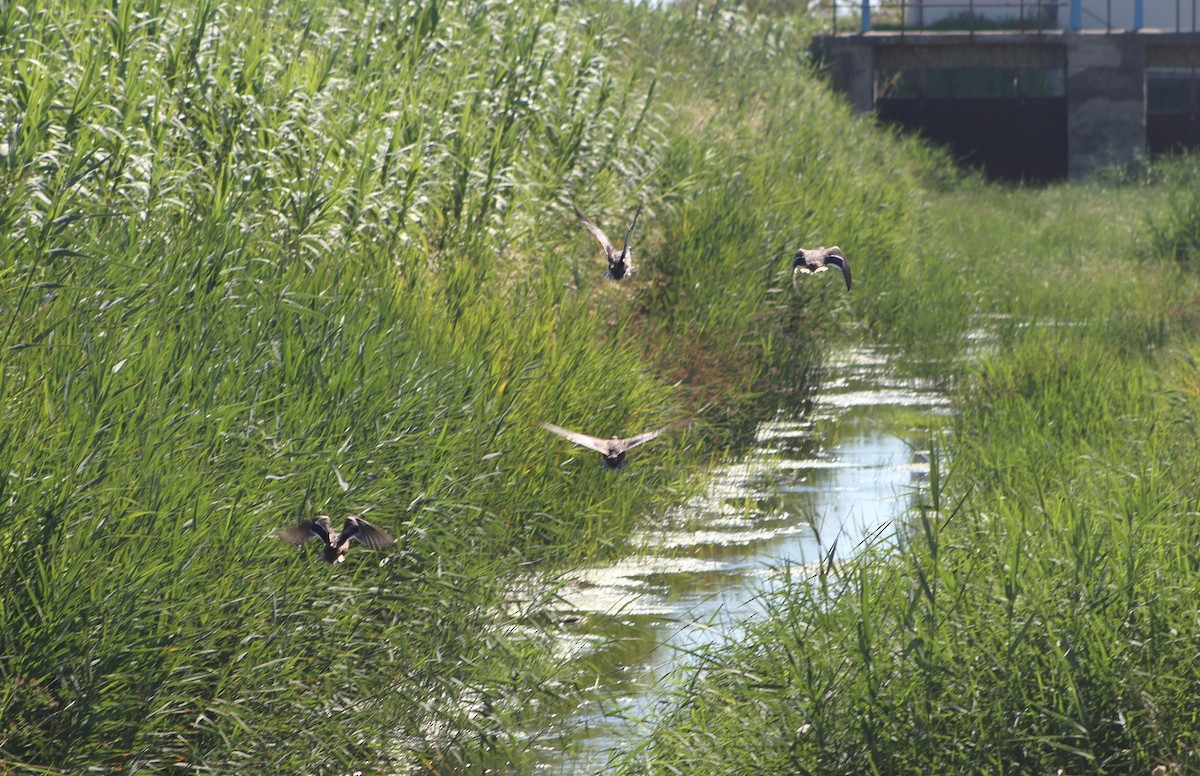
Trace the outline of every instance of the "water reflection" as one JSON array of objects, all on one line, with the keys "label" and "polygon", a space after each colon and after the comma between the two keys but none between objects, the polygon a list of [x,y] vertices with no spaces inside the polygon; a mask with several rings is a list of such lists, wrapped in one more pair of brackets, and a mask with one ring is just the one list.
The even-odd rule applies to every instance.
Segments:
[{"label": "water reflection", "polygon": [[889,376],[884,357],[869,351],[851,351],[832,367],[813,418],[805,422],[771,422],[759,427],[756,448],[742,460],[716,471],[708,491],[638,539],[642,551],[617,563],[570,572],[560,592],[560,608],[565,617],[563,649],[572,651],[593,687],[588,700],[561,720],[560,733],[537,741],[536,771],[546,773],[597,773],[642,737],[657,707],[665,702],[665,687],[697,650],[741,637],[747,622],[764,612],[762,601],[783,578],[780,567],[811,564],[831,552],[844,558],[868,541],[890,541],[892,520],[905,512],[927,471],[929,417],[949,411],[941,393]]}]

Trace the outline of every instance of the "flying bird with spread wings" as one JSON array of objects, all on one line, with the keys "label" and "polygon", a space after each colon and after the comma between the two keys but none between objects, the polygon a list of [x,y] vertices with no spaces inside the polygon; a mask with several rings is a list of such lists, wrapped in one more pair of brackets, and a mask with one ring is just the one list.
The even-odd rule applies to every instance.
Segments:
[{"label": "flying bird with spread wings", "polygon": [[796,273],[811,274],[825,271],[831,266],[837,267],[841,270],[848,292],[851,287],[851,272],[847,259],[838,246],[813,249],[799,249],[795,255],[793,266],[793,285],[796,285]]},{"label": "flying bird with spread wings", "polygon": [[347,517],[340,531],[334,531],[330,518],[324,515],[318,515],[314,520],[303,521],[280,532],[281,538],[295,545],[300,545],[311,538],[318,538],[324,546],[322,560],[330,564],[343,562],[351,540],[358,541],[368,548],[378,550],[387,549],[396,543],[396,538],[374,526],[361,517],[352,515]]},{"label": "flying bird with spread wings", "polygon": [[599,452],[602,456],[601,464],[605,469],[616,470],[622,469],[627,465],[626,454],[630,449],[656,438],[665,431],[666,427],[625,438],[612,437],[607,439],[600,438],[569,430],[547,422],[541,422],[541,427],[576,444]]},{"label": "flying bird with spread wings", "polygon": [[620,252],[616,250],[604,232],[594,223],[583,214],[576,205],[572,203],[574,211],[578,218],[599,242],[607,258],[608,268],[604,275],[613,280],[620,281],[636,271],[632,265],[631,258],[630,240],[642,208],[640,202],[634,216],[633,221],[625,235],[624,246]]}]

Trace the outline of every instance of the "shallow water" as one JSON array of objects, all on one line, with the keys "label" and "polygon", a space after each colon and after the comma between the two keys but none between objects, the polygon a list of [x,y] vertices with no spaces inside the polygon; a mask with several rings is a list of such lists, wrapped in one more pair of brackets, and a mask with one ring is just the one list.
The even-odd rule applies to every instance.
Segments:
[{"label": "shallow water", "polygon": [[531,771],[539,773],[597,773],[641,738],[672,682],[687,676],[695,651],[741,637],[747,623],[764,612],[763,598],[787,576],[781,569],[807,565],[827,556],[846,557],[870,541],[892,541],[894,520],[905,513],[928,472],[929,421],[950,410],[942,393],[890,376],[885,357],[867,350],[849,351],[831,366],[813,417],[802,422],[771,422],[759,426],[756,447],[739,462],[718,469],[704,495],[677,510],[632,543],[642,550],[609,565],[576,569],[565,574],[557,607],[562,621],[561,658],[580,663],[586,700],[562,717],[555,730],[529,741]]}]

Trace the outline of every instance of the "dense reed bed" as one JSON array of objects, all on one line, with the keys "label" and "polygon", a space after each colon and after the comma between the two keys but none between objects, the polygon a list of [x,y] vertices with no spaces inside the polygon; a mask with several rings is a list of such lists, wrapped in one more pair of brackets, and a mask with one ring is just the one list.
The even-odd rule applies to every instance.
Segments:
[{"label": "dense reed bed", "polygon": [[909,368],[943,380],[957,401],[953,424],[933,442],[945,453],[892,546],[877,546],[841,565],[795,570],[795,584],[749,640],[703,662],[700,675],[623,770],[632,773],[1189,773],[1197,770],[1198,620],[1197,501],[1200,449],[1197,445],[1197,282],[1189,240],[1195,229],[1194,160],[1181,160],[1144,171],[1038,190],[1004,189],[966,182],[944,194],[926,194],[921,216],[923,249],[904,256],[885,292],[863,294],[875,330],[902,343]]},{"label": "dense reed bed", "polygon": [[[788,258],[800,242],[841,240],[865,284],[899,258],[910,192],[919,177],[941,174],[927,153],[853,120],[804,63],[805,21],[764,21],[706,6],[654,10],[607,3],[468,2],[185,4],[53,0],[0,6],[0,538],[6,560],[0,592],[0,771],[62,773],[101,771],[326,772],[392,768],[487,744],[507,716],[565,691],[529,625],[506,614],[502,595],[516,575],[612,550],[644,514],[678,499],[687,477],[776,407],[802,408],[829,329],[849,320],[838,283],[808,283],[802,296],[788,295]],[[315,514],[361,513],[402,540],[386,555],[357,549],[334,568],[277,540],[278,528]],[[698,418],[703,421],[648,445],[619,480],[535,425],[543,419],[605,435]],[[614,236],[644,201],[635,247],[640,275],[620,286],[604,281],[597,246],[569,214],[573,199]]]}]

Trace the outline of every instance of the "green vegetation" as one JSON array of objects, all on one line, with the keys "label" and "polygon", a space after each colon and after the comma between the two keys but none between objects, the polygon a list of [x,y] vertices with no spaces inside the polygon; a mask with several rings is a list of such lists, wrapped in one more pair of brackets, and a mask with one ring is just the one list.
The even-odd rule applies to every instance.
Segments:
[{"label": "green vegetation", "polygon": [[[754,18],[719,4],[648,8],[621,3],[274,3],[262,7],[52,0],[0,7],[0,546],[7,558],[0,593],[0,770],[35,773],[102,771],[327,772],[448,764],[506,746],[503,733],[575,692],[550,659],[537,615],[511,614],[506,592],[530,574],[613,552],[646,514],[680,501],[695,473],[777,409],[805,407],[827,343],[841,332],[900,346],[898,368],[942,380],[959,406],[926,502],[904,526],[901,543],[804,576],[751,640],[711,661],[626,770],[688,773],[1147,772],[1156,765],[1196,771],[1197,513],[1197,213],[1194,160],[1044,191],[993,188],[954,173],[943,156],[850,116],[801,55],[819,18]],[[389,554],[356,549],[336,568],[275,539],[278,529],[304,516],[360,513],[402,539]],[[619,479],[536,425],[543,419],[603,435],[700,420],[645,447]],[[608,283],[595,242],[573,219],[573,200],[614,236],[642,201],[632,281]],[[839,243],[856,269],[853,296],[828,274],[792,289],[787,271],[796,246]]]},{"label": "green vegetation", "polygon": [[750,640],[704,662],[702,675],[624,768],[625,772],[738,773],[1107,773],[1194,772],[1200,718],[1193,701],[1200,689],[1196,603],[1200,596],[1196,483],[1200,475],[1197,304],[1200,282],[1166,253],[1147,246],[1175,245],[1188,227],[1179,204],[1190,197],[1192,161],[1181,160],[1136,177],[1022,191],[968,183],[943,194],[929,193],[919,227],[925,250],[907,253],[885,290],[863,295],[874,330],[899,342],[912,369],[942,376],[959,407],[924,501],[901,527],[898,546],[878,547],[847,563],[796,572],[796,583]]},{"label": "green vegetation", "polygon": [[[914,11],[914,7],[903,0],[885,0],[872,11],[871,26],[873,31],[923,30],[956,32],[1001,31],[1037,31],[1062,29],[1059,19],[1059,9],[1053,7],[1048,9],[1035,8],[1033,2],[1016,14],[998,18],[974,12],[968,5],[968,0],[962,0],[962,10],[953,10],[935,21],[928,21],[935,11],[926,11],[930,16]],[[857,3],[840,1],[843,10],[857,11]],[[845,31],[845,22],[839,25],[839,31]]]},{"label": "green vegetation", "polygon": [[[679,499],[688,477],[781,403],[799,407],[808,397],[826,330],[848,319],[839,282],[806,284],[802,297],[789,292],[788,261],[798,243],[841,241],[868,287],[900,265],[911,192],[923,176],[940,174],[929,153],[858,121],[811,76],[802,22],[750,20],[718,7],[653,10],[616,3],[469,2],[190,4],[50,0],[0,6],[0,544],[7,558],[0,593],[0,771],[72,773],[86,771],[340,772],[472,750],[544,697],[571,691],[544,681],[554,666],[503,603],[515,577],[613,550],[644,514]],[[358,512],[402,538],[390,554],[356,550],[334,568],[275,539],[279,528],[306,516]],[[704,422],[647,447],[620,480],[535,425],[546,419],[597,433],[627,433],[697,415]],[[643,200],[633,282],[607,283],[596,245],[570,215],[573,199],[613,235]]]},{"label": "green vegetation", "polygon": [[1194,263],[1200,256],[1200,193],[1194,185],[1200,162],[1194,157],[1180,159],[1176,163],[1165,166],[1165,179],[1171,190],[1171,195],[1165,210],[1151,221],[1149,233],[1150,247],[1153,254],[1157,256],[1171,257],[1182,263]]}]

